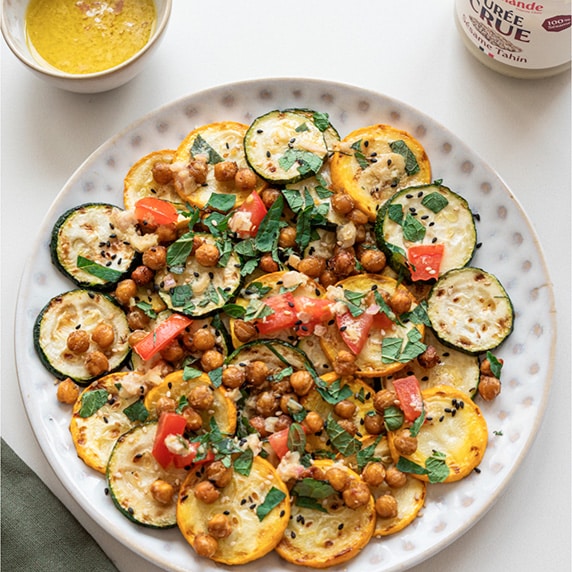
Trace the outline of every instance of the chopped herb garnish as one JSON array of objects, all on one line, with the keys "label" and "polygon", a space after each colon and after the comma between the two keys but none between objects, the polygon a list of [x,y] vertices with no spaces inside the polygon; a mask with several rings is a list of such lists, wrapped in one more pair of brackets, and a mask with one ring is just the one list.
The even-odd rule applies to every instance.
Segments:
[{"label": "chopped herb garnish", "polygon": [[101,265],[82,256],[78,256],[76,261],[77,267],[92,275],[109,282],[115,282],[123,275],[122,271]]},{"label": "chopped herb garnish", "polygon": [[330,415],[326,422],[326,431],[331,441],[332,446],[343,455],[347,457],[356,454],[361,448],[361,443],[349,433]]},{"label": "chopped herb garnish", "polygon": [[190,149],[190,154],[194,157],[201,155],[207,155],[207,162],[210,164],[214,164],[225,161],[206,140],[199,134],[194,140],[192,145]]},{"label": "chopped herb garnish", "polygon": [[404,157],[405,161],[405,170],[408,175],[412,175],[418,173],[420,169],[417,160],[415,156],[403,140],[398,140],[390,143],[390,147],[393,152],[398,154]]},{"label": "chopped herb garnish", "polygon": [[109,395],[106,389],[98,389],[96,390],[88,391],[82,394],[81,401],[81,407],[79,411],[79,416],[83,418],[89,417],[95,413],[108,402]]},{"label": "chopped herb garnish", "polygon": [[235,206],[236,200],[236,195],[232,194],[212,193],[209,198],[206,206],[215,210],[220,211],[225,213],[229,211]]},{"label": "chopped herb garnish", "polygon": [[139,399],[129,406],[123,410],[124,414],[128,417],[130,421],[135,422],[139,421],[144,422],[148,418],[149,414],[148,410],[146,408],[142,399]]},{"label": "chopped herb garnish", "polygon": [[275,487],[272,487],[267,494],[263,502],[256,508],[256,513],[260,521],[261,521],[275,508],[286,498],[286,494],[280,490]]},{"label": "chopped herb garnish", "polygon": [[421,202],[421,204],[430,210],[435,213],[439,212],[448,205],[449,201],[441,194],[437,192],[433,192],[424,196]]}]

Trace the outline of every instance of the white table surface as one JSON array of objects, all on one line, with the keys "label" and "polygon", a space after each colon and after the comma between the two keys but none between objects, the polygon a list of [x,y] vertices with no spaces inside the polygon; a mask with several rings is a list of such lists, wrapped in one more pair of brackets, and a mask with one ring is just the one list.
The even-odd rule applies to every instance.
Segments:
[{"label": "white table surface", "polygon": [[533,570],[570,571],[570,545],[570,406],[571,162],[570,73],[535,81],[509,79],[485,68],[465,50],[454,26],[452,0],[425,0],[348,2],[344,0],[272,2],[267,0],[211,1],[175,0],[166,38],[148,68],[130,83],[114,91],[97,95],[79,95],[60,91],[36,79],[22,67],[2,41],[1,70],[2,87],[1,285],[2,337],[1,388],[2,436],[71,510],[122,571],[157,572],[157,568],[127,550],[91,520],[67,493],[45,460],[30,427],[20,398],[13,351],[13,320],[20,276],[34,241],[34,232],[55,196],[73,172],[100,144],[147,112],[184,95],[213,86],[246,79],[276,77],[304,77],[337,81],[375,90],[418,108],[455,133],[497,170],[527,211],[543,246],[556,297],[558,336],[553,384],[545,416],[533,446],[502,497],[480,521],[451,546],[412,570],[416,572]]}]

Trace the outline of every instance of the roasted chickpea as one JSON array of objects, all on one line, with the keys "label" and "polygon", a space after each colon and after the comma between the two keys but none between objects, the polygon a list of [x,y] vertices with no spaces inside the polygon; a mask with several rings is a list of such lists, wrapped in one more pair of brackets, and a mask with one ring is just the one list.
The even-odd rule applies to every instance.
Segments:
[{"label": "roasted chickpea", "polygon": [[84,330],[78,329],[80,330],[73,330],[68,336],[66,342],[67,348],[74,353],[79,354],[85,353],[89,349],[90,343],[90,338],[88,333]]},{"label": "roasted chickpea", "polygon": [[258,433],[262,438],[267,437],[270,433],[266,428],[265,420],[262,416],[258,415],[250,418],[249,423]]},{"label": "roasted chickpea", "polygon": [[373,435],[377,435],[381,434],[384,430],[384,417],[378,413],[370,412],[365,416],[364,421],[364,428],[368,433]]},{"label": "roasted chickpea", "polygon": [[389,305],[396,315],[400,315],[410,310],[413,300],[411,294],[403,288],[397,288],[390,297]]},{"label": "roasted chickpea", "polygon": [[383,389],[375,393],[373,400],[374,408],[378,413],[383,414],[384,410],[392,406],[396,405],[397,401],[397,396],[395,392],[387,389]]},{"label": "roasted chickpea", "polygon": [[138,286],[143,286],[147,285],[151,283],[154,277],[154,272],[148,267],[144,265],[139,265],[141,266],[136,267],[132,273],[131,277]]},{"label": "roasted chickpea", "polygon": [[162,224],[157,226],[155,233],[160,244],[168,244],[175,241],[178,237],[176,222],[169,224]]},{"label": "roasted chickpea", "polygon": [[357,428],[354,422],[348,419],[340,419],[338,422],[339,426],[345,431],[352,435],[356,435],[357,431]]},{"label": "roasted chickpea", "polygon": [[216,539],[212,536],[208,534],[204,533],[200,533],[195,536],[193,547],[199,556],[210,558],[215,554],[218,548],[218,543]]},{"label": "roasted chickpea", "polygon": [[356,360],[354,354],[347,350],[340,350],[336,356],[334,360],[333,366],[336,373],[343,376],[348,375],[353,375],[357,370]]},{"label": "roasted chickpea", "polygon": [[209,372],[222,366],[224,362],[224,357],[219,351],[212,349],[204,352],[201,358],[200,362],[202,367],[205,372]]},{"label": "roasted chickpea", "polygon": [[355,413],[356,409],[356,404],[346,399],[345,399],[335,404],[334,409],[334,413],[343,419],[351,419]]},{"label": "roasted chickpea", "polygon": [[364,225],[368,223],[369,219],[368,215],[356,208],[352,210],[346,215],[348,220],[352,221],[355,225]]},{"label": "roasted chickpea", "polygon": [[174,412],[177,407],[177,402],[173,399],[169,397],[165,396],[161,396],[156,403],[156,407],[157,415],[160,416],[164,412]]},{"label": "roasted chickpea", "polygon": [[208,168],[207,159],[202,156],[198,156],[190,162],[188,166],[188,171],[190,176],[194,179],[197,184],[201,185],[205,183],[207,179],[208,172]]},{"label": "roasted chickpea", "polygon": [[[493,376],[493,374],[491,370],[491,366],[490,362],[488,358],[484,358],[480,365],[480,370],[481,374],[488,376]],[[501,358],[497,358],[497,359],[502,366],[504,362],[505,361]]]},{"label": "roasted chickpea", "polygon": [[261,196],[262,201],[268,210],[281,194],[280,190],[273,188],[267,188],[262,191]]},{"label": "roasted chickpea", "polygon": [[205,267],[215,267],[218,263],[220,259],[220,254],[219,250],[216,245],[205,242],[199,247],[197,249],[195,253],[195,258],[197,262],[201,265]]},{"label": "roasted chickpea", "polygon": [[379,517],[384,518],[395,518],[398,513],[398,507],[397,500],[390,494],[384,494],[377,499],[375,503],[375,508],[377,513]]},{"label": "roasted chickpea", "polygon": [[420,366],[426,369],[430,369],[434,367],[439,364],[440,358],[434,346],[428,345],[425,351],[418,356],[417,360]]},{"label": "roasted chickpea", "polygon": [[325,472],[322,468],[312,465],[312,466],[305,468],[302,473],[301,478],[310,478],[323,481],[327,480]]},{"label": "roasted chickpea", "polygon": [[149,317],[141,308],[135,307],[127,313],[127,318],[128,324],[131,330],[145,330],[148,325],[150,321]]},{"label": "roasted chickpea", "polygon": [[274,415],[278,411],[279,407],[279,400],[273,392],[269,391],[264,391],[257,396],[256,403],[256,411],[263,417],[269,417]]},{"label": "roasted chickpea", "polygon": [[247,168],[243,168],[238,170],[234,178],[235,186],[239,189],[244,191],[253,190],[255,189],[257,182],[257,178],[255,174],[251,169]]},{"label": "roasted chickpea", "polygon": [[330,270],[326,270],[320,275],[319,280],[320,284],[325,288],[329,286],[334,285],[338,280],[336,275]]},{"label": "roasted chickpea", "polygon": [[91,337],[92,341],[96,344],[103,349],[109,348],[115,341],[115,333],[113,328],[110,324],[101,322],[97,325],[92,332]]},{"label": "roasted chickpea", "polygon": [[214,175],[216,180],[222,182],[233,181],[238,171],[238,164],[234,161],[221,161],[223,162],[216,163],[214,167]]},{"label": "roasted chickpea", "polygon": [[169,504],[173,501],[174,491],[174,487],[169,483],[161,479],[157,479],[151,484],[150,491],[152,496],[155,500],[161,504],[165,505]]},{"label": "roasted chickpea", "polygon": [[67,378],[59,383],[57,387],[57,398],[60,403],[69,404],[74,404],[79,396],[80,392],[79,386],[72,381],[71,379]]},{"label": "roasted chickpea", "polygon": [[367,485],[371,486],[376,487],[382,484],[385,479],[385,469],[384,465],[380,462],[369,462],[365,467],[362,472],[362,478]]},{"label": "roasted chickpea", "polygon": [[191,407],[200,411],[205,411],[212,407],[214,400],[213,390],[208,385],[200,384],[191,389],[188,394],[188,401]]},{"label": "roasted chickpea", "polygon": [[342,192],[336,192],[331,198],[331,204],[332,208],[335,212],[340,214],[345,215],[352,211],[355,207],[355,203],[351,196],[346,193]]},{"label": "roasted chickpea", "polygon": [[286,226],[280,230],[278,241],[278,245],[282,248],[293,248],[296,244],[296,239],[297,235],[296,228],[291,226]]},{"label": "roasted chickpea", "polygon": [[232,480],[234,472],[232,467],[225,467],[221,461],[214,461],[207,466],[205,474],[207,479],[209,480],[219,488],[223,488],[227,486]]},{"label": "roasted chickpea", "polygon": [[129,306],[131,299],[137,295],[137,285],[134,280],[130,279],[126,279],[119,282],[116,287],[115,293],[115,297],[120,304],[124,306]]},{"label": "roasted chickpea", "polygon": [[263,272],[270,273],[278,271],[280,267],[278,263],[274,259],[270,253],[268,253],[263,255],[260,259],[259,263],[259,267]]},{"label": "roasted chickpea", "polygon": [[414,453],[417,449],[417,438],[411,435],[409,429],[400,429],[397,433],[394,439],[394,445],[396,449],[400,454],[405,455],[410,455]]},{"label": "roasted chickpea", "polygon": [[270,373],[269,369],[265,362],[258,360],[251,362],[246,365],[246,378],[249,383],[255,386],[259,386],[263,384],[266,380]]},{"label": "roasted chickpea", "polygon": [[371,493],[367,484],[357,479],[353,479],[348,487],[343,490],[342,495],[344,502],[348,508],[354,510],[366,505],[370,501]]},{"label": "roasted chickpea", "polygon": [[385,268],[386,264],[386,258],[385,254],[381,251],[373,248],[369,248],[364,250],[363,254],[360,257],[360,262],[365,272],[372,273],[379,273]]},{"label": "roasted chickpea", "polygon": [[232,531],[230,521],[228,517],[225,514],[219,513],[212,516],[207,523],[207,527],[209,534],[218,539],[228,537]]},{"label": "roasted chickpea", "polygon": [[153,217],[151,213],[148,213],[143,215],[143,216],[138,222],[139,229],[143,234],[147,234],[154,233],[158,226]]},{"label": "roasted chickpea", "polygon": [[280,409],[283,413],[288,414],[291,412],[290,404],[293,404],[297,403],[297,397],[294,393],[288,392],[281,392],[282,394],[280,398]]},{"label": "roasted chickpea", "polygon": [[142,261],[144,265],[151,269],[155,271],[165,267],[167,263],[167,247],[159,245],[150,248],[145,251],[142,256]]},{"label": "roasted chickpea", "polygon": [[501,383],[499,379],[493,376],[481,375],[478,386],[478,391],[480,396],[486,401],[490,401],[496,398],[500,394],[501,390]]},{"label": "roasted chickpea", "polygon": [[169,163],[158,161],[153,165],[152,170],[152,174],[153,178],[157,183],[162,184],[167,184],[173,181],[173,172]]},{"label": "roasted chickpea", "polygon": [[324,426],[324,421],[320,414],[314,411],[307,412],[307,414],[303,422],[304,427],[306,428],[309,433],[316,433],[322,430]]},{"label": "roasted chickpea", "polygon": [[301,260],[298,266],[297,270],[302,273],[312,278],[319,278],[326,269],[326,262],[323,258],[315,256],[307,256]]},{"label": "roasted chickpea", "polygon": [[336,492],[341,492],[349,486],[351,481],[350,477],[346,471],[340,468],[336,467],[330,467],[326,472],[326,478],[329,483]]},{"label": "roasted chickpea", "polygon": [[336,276],[343,278],[349,276],[356,268],[356,260],[355,255],[350,249],[340,249],[333,257],[330,262],[330,268]]},{"label": "roasted chickpea", "polygon": [[293,373],[290,377],[290,383],[294,392],[299,396],[304,396],[308,394],[314,385],[314,381],[311,375],[308,371],[300,370]]},{"label": "roasted chickpea", "polygon": [[240,342],[244,343],[250,341],[256,337],[257,333],[256,326],[252,323],[240,319],[236,319],[234,323],[234,334]]},{"label": "roasted chickpea", "polygon": [[292,417],[287,414],[280,414],[278,411],[277,416],[278,416],[276,421],[274,424],[274,432],[283,431],[281,430],[288,429],[292,425],[293,421]]},{"label": "roasted chickpea", "polygon": [[201,416],[199,412],[192,407],[187,406],[183,409],[181,413],[186,420],[186,429],[192,432],[195,432],[201,429],[203,425],[203,421]]},{"label": "roasted chickpea", "polygon": [[144,338],[149,334],[144,330],[140,329],[134,331],[130,334],[128,338],[128,342],[131,347],[133,347]]},{"label": "roasted chickpea", "polygon": [[400,488],[404,486],[407,482],[407,474],[397,469],[394,465],[386,469],[385,481],[390,487],[395,488]]},{"label": "roasted chickpea", "polygon": [[101,351],[92,351],[87,354],[85,360],[85,365],[86,369],[91,376],[97,376],[101,375],[106,372],[109,368],[109,363],[107,357]]},{"label": "roasted chickpea", "polygon": [[198,483],[194,488],[194,493],[196,498],[206,504],[211,504],[215,502],[220,496],[220,491],[209,480],[205,480]]},{"label": "roasted chickpea", "polygon": [[215,347],[216,343],[216,338],[214,333],[207,328],[201,328],[194,333],[192,342],[194,347],[195,348],[200,351],[204,351],[211,350]]},{"label": "roasted chickpea", "polygon": [[244,369],[238,366],[229,365],[222,373],[222,384],[226,387],[230,389],[235,389],[241,387],[245,383],[246,379],[246,373]]}]

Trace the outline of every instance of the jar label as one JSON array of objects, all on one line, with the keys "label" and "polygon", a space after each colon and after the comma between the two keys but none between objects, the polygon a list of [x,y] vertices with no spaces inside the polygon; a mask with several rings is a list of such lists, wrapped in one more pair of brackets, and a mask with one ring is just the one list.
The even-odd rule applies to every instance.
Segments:
[{"label": "jar label", "polygon": [[551,1],[547,0],[542,3],[534,1],[502,0],[456,0],[457,16],[462,30],[473,44],[487,56],[507,65],[527,69],[545,69],[568,63],[571,58],[571,30],[572,18],[570,14],[570,0]]}]

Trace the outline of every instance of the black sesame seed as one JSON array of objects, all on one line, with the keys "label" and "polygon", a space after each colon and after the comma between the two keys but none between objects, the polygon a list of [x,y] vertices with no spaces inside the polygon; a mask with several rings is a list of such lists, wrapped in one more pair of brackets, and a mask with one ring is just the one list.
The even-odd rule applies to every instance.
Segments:
[{"label": "black sesame seed", "polygon": [[340,523],[338,526],[338,530],[342,530],[344,527],[344,523]]},{"label": "black sesame seed", "polygon": [[104,490],[104,494],[107,495],[109,495],[109,488],[106,487]]},{"label": "black sesame seed", "polygon": [[132,515],[134,514],[134,509],[131,507],[129,507],[128,510],[129,514]]}]

